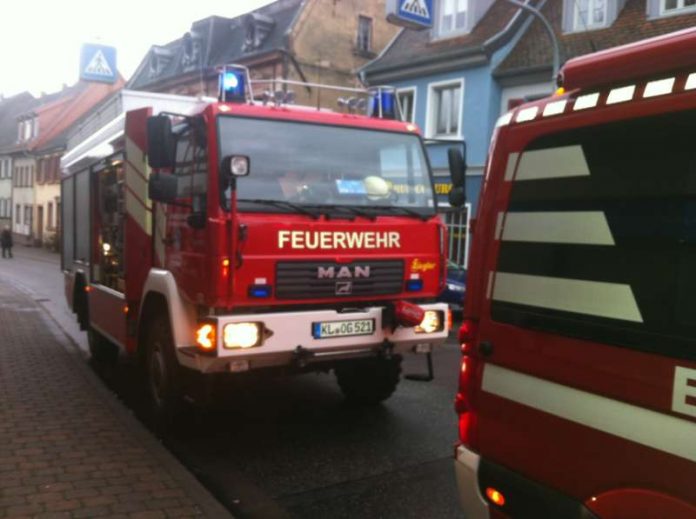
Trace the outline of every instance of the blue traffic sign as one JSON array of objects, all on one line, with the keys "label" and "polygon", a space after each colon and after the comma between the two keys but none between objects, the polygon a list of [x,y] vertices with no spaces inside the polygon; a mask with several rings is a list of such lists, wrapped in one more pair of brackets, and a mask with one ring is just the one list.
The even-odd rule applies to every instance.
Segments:
[{"label": "blue traffic sign", "polygon": [[387,20],[391,23],[413,29],[424,29],[431,28],[433,24],[433,0],[387,0],[386,8],[387,14]]},{"label": "blue traffic sign", "polygon": [[80,68],[80,80],[110,83],[114,83],[117,79],[116,56],[116,49],[113,47],[95,44],[84,44],[81,51]]}]

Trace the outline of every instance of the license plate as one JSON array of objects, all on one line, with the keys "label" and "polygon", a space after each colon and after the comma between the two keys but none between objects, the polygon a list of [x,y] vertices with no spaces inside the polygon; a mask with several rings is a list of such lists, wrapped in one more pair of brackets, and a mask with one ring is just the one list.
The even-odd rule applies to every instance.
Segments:
[{"label": "license plate", "polygon": [[312,323],[312,333],[314,338],[318,339],[340,337],[350,336],[373,335],[375,327],[375,319],[359,319],[357,320],[336,321],[316,322]]}]

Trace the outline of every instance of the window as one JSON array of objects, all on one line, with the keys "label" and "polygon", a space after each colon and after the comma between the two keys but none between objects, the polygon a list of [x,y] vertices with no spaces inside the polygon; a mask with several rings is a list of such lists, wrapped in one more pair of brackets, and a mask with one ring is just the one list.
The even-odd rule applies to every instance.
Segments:
[{"label": "window", "polygon": [[438,36],[442,37],[454,34],[465,32],[467,28],[468,0],[441,0],[438,5],[439,7],[439,13],[437,19],[437,32]]},{"label": "window", "polygon": [[53,206],[52,202],[48,202],[47,207],[47,228],[50,228],[49,229],[53,228]]},{"label": "window", "polygon": [[607,20],[607,0],[573,0],[574,7],[574,22],[573,29],[576,31],[583,31],[592,28],[605,27]]},{"label": "window", "polygon": [[32,212],[32,206],[30,205],[25,205],[24,208],[24,224],[29,228],[29,232],[31,232]]},{"label": "window", "polygon": [[661,0],[662,8],[661,10],[663,14],[681,10],[688,10],[696,8],[696,0]]},{"label": "window", "polygon": [[[494,320],[550,333],[678,357],[696,359],[696,269],[696,188],[692,182],[696,160],[693,136],[696,132],[696,110],[596,126],[590,126],[542,137],[531,144],[520,156],[502,234],[492,306]],[[573,177],[557,171],[561,163],[572,164]]]},{"label": "window", "polygon": [[397,91],[397,94],[401,113],[404,121],[415,123],[415,99],[416,91],[414,87],[410,89],[405,89]]},{"label": "window", "polygon": [[459,128],[461,117],[462,80],[454,83],[450,83],[430,85],[429,94],[429,112],[428,129],[427,133],[428,137],[458,137],[460,134]]},{"label": "window", "polygon": [[358,28],[357,41],[356,46],[359,53],[367,53],[371,52],[372,42],[372,19],[364,16],[358,16]]},{"label": "window", "polygon": [[21,224],[21,206],[18,204],[17,203],[15,210],[15,214],[16,224]]}]

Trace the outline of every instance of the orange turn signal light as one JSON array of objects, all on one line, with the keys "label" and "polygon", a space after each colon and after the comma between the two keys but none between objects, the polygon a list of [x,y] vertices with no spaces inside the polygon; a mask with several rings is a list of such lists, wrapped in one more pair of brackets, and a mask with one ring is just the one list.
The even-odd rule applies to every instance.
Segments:
[{"label": "orange turn signal light", "polygon": [[199,326],[196,331],[196,342],[198,346],[202,349],[206,351],[210,351],[215,349],[216,345],[215,328],[212,324],[208,323],[204,323]]},{"label": "orange turn signal light", "polygon": [[504,496],[497,490],[489,486],[486,490],[486,496],[490,501],[498,506],[504,506],[505,500]]}]

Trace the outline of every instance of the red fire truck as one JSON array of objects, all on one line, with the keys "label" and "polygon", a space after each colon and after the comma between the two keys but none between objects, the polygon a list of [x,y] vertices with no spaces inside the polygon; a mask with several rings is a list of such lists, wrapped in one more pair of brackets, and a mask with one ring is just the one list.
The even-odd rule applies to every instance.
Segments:
[{"label": "red fire truck", "polygon": [[500,119],[492,141],[474,234],[464,319],[459,335],[463,355],[455,406],[459,416],[459,438],[455,463],[460,496],[467,518],[696,518],[696,52],[696,30],[692,29],[574,59],[565,65],[559,78],[562,88],[552,97],[520,106]]},{"label": "red fire truck", "polygon": [[343,101],[354,110],[343,113],[286,104],[288,90],[264,94],[264,101],[252,99],[248,70],[230,65],[221,73],[220,100],[199,100],[153,94],[152,106],[130,111],[94,135],[108,135],[75,160],[63,181],[63,265],[67,300],[88,335],[92,356],[106,362],[122,350],[139,359],[145,368],[155,411],[166,419],[175,415],[182,397],[190,396],[209,374],[257,371],[284,373],[333,369],[346,398],[372,404],[390,396],[399,381],[401,356],[409,351],[427,352],[445,341],[450,326],[447,305],[434,301],[445,281],[446,229],[437,215],[430,168],[417,127],[400,121],[392,89],[378,89],[369,95],[371,117],[354,113],[366,104],[354,98]]}]

